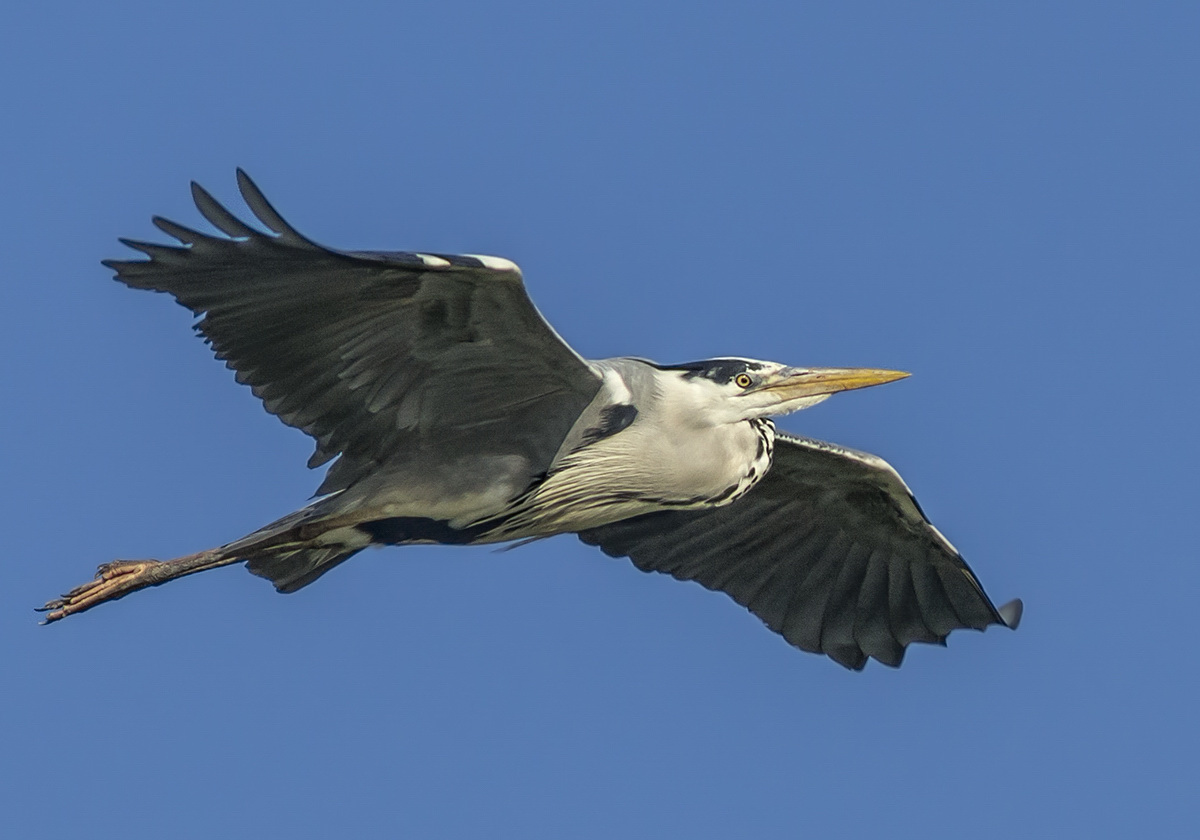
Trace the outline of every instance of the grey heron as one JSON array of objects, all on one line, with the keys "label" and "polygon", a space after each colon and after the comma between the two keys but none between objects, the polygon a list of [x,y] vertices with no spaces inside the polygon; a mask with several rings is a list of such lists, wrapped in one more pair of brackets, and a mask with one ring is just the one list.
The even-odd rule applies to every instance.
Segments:
[{"label": "grey heron", "polygon": [[532,305],[516,264],[493,256],[333,250],[304,237],[281,217],[245,173],[237,170],[240,193],[267,233],[244,223],[193,182],[192,195],[201,214],[223,235],[209,235],[156,216],[152,222],[179,245],[120,240],[147,259],[104,262],[129,287],[168,293],[199,318],[195,328],[273,415],[316,439],[309,468],[333,462],[310,505],[226,545],[167,561],[119,561],[101,566],[95,579],[44,605],[47,623],[168,580],[241,561],[284,593],[301,589],[369,545],[498,543],[572,533],[611,556],[628,556],[636,566],[724,592],[799,649],[826,654],[846,668],[861,669],[869,658],[897,667],[912,642],[942,643],[955,628],[1017,627],[1022,609],[1020,600],[996,608],[956,549],[928,521],[898,473],[876,456],[776,431],[770,418],[815,405],[837,392],[890,382],[908,375],[889,370],[799,367],[739,357],[665,366],[636,357],[586,361],[567,345]]}]

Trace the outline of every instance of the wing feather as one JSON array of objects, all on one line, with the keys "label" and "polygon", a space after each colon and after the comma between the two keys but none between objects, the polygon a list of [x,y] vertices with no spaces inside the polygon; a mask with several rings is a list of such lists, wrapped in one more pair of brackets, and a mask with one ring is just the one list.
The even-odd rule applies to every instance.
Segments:
[{"label": "wing feather", "polygon": [[238,186],[249,208],[270,234],[244,223],[199,185],[192,184],[192,196],[202,216],[226,236],[213,236],[156,216],[152,222],[182,245],[121,240],[150,259],[139,261],[106,261],[120,281],[132,287],[165,292],[200,317],[196,327],[216,353],[261,400],[268,411],[316,439],[310,467],[336,459],[318,493],[340,491],[382,465],[394,463],[419,450],[426,459],[517,455],[531,476],[545,471],[573,422],[597,393],[601,382],[589,365],[559,338],[528,299],[519,270],[505,260],[395,252],[340,252],[315,244],[287,223],[244,172],[238,169]]},{"label": "wing feather", "polygon": [[854,639],[863,653],[893,667],[897,666],[903,661],[904,647],[896,637],[892,629],[888,609],[888,589],[889,579],[886,555],[877,549],[872,552],[860,591],[855,616]]},{"label": "wing feather", "polygon": [[[914,642],[942,643],[952,630],[1007,624],[960,555],[927,520],[900,477],[882,459],[809,439],[778,435],[772,470],[749,494],[731,505],[711,509],[652,513],[582,532],[580,538],[613,556],[629,556],[640,570],[663,572],[726,593],[799,648],[826,654],[847,668],[861,669],[869,656],[892,667],[901,664],[907,646]],[[1005,607],[1010,615],[1019,616],[1020,609]]]},{"label": "wing feather", "polygon": [[790,643],[805,650],[820,651],[825,612],[832,588],[836,581],[843,553],[848,547],[848,540],[840,537],[835,531],[825,530],[822,535],[825,539],[823,543],[815,543],[816,552],[809,557],[809,562],[800,565],[808,566],[808,571],[799,587],[792,595],[788,614],[781,633]]}]

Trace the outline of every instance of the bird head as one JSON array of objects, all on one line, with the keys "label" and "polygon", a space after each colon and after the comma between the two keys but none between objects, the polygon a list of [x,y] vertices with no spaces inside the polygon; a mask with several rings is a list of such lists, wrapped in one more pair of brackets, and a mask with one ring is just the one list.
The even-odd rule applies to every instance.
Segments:
[{"label": "bird head", "polygon": [[907,372],[862,368],[794,367],[773,362],[741,358],[720,358],[669,367],[688,385],[699,401],[706,404],[705,411],[719,422],[734,422],[787,414],[822,402],[834,393],[887,383],[910,376]]}]

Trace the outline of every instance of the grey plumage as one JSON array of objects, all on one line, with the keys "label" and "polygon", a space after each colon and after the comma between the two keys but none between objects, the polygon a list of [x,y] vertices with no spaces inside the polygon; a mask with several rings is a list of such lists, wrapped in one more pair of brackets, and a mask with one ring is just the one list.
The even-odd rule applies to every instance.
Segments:
[{"label": "grey plumage", "polygon": [[953,628],[1006,624],[956,550],[929,524],[901,478],[880,458],[804,438],[778,435],[773,465],[764,479],[741,502],[712,510],[657,512],[581,532],[580,538],[614,556],[627,556],[643,571],[660,571],[728,594],[800,649],[827,654],[847,667],[860,668],[868,655],[890,665],[899,665],[905,648],[912,642],[942,642]]},{"label": "grey plumage", "polygon": [[876,457],[776,432],[768,417],[808,407],[838,391],[887,382],[906,374],[875,370],[801,368],[735,357],[668,367],[634,358],[585,361],[560,339],[528,299],[518,267],[502,258],[405,252],[342,252],[322,247],[294,231],[240,169],[237,181],[248,206],[270,234],[244,224],[196,184],[192,194],[202,215],[226,236],[212,236],[157,217],[153,223],[182,244],[174,247],[122,239],[148,260],[106,262],[128,286],[168,293],[199,317],[196,328],[273,415],[315,438],[311,468],[332,462],[315,503],[226,546],[171,561],[108,564],[97,579],[47,604],[50,621],[182,575],[241,561],[286,593],[303,587],[370,544],[488,543],[573,532],[612,556],[629,556],[636,566],[725,592],[797,648],[827,654],[846,668],[862,668],[869,656],[894,667],[912,642],[942,642],[953,629],[1018,624],[1020,602],[996,610],[957,551],[931,526],[896,472]]}]

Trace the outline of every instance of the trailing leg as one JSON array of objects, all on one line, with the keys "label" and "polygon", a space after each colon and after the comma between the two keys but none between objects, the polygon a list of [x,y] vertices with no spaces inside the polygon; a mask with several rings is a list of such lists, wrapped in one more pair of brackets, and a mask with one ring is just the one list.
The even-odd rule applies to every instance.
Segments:
[{"label": "trailing leg", "polygon": [[99,566],[95,579],[73,589],[60,598],[49,601],[39,610],[47,612],[43,623],[51,623],[73,614],[85,611],[99,604],[120,598],[137,590],[158,585],[180,577],[238,562],[243,558],[236,555],[230,555],[221,547],[166,561],[149,560],[127,561],[116,561]]}]

